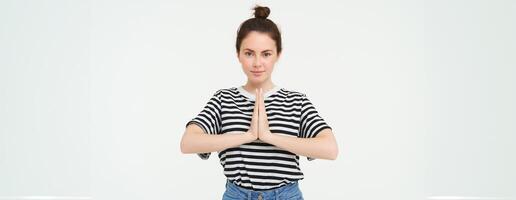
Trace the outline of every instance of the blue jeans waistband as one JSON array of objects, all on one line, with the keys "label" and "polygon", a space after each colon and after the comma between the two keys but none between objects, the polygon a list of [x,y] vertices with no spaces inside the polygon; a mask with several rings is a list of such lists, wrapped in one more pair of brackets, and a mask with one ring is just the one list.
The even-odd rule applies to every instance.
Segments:
[{"label": "blue jeans waistband", "polygon": [[[226,191],[224,196],[230,196],[237,197],[241,199],[276,199],[282,197],[294,197],[299,196],[301,200],[302,198],[301,192],[299,188],[298,181],[295,181],[277,188],[272,189],[268,190],[252,190],[241,187],[237,185],[228,179],[226,182]],[[224,198],[227,199],[232,199],[230,198]]]}]

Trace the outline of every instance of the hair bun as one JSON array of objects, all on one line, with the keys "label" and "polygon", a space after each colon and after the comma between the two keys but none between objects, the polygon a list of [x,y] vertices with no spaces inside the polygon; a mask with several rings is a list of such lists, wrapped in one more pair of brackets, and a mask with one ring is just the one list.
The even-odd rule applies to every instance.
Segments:
[{"label": "hair bun", "polygon": [[270,9],[268,7],[264,7],[256,5],[254,9],[255,13],[254,11],[255,18],[260,18],[265,19],[269,16],[270,12]]}]

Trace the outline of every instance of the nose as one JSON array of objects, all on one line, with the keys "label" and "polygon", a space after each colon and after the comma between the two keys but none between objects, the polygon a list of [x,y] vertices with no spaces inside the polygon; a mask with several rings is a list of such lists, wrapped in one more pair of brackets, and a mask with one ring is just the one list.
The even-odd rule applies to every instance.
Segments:
[{"label": "nose", "polygon": [[255,56],[255,57],[253,61],[253,67],[256,68],[260,68],[261,66],[261,61],[260,56]]}]

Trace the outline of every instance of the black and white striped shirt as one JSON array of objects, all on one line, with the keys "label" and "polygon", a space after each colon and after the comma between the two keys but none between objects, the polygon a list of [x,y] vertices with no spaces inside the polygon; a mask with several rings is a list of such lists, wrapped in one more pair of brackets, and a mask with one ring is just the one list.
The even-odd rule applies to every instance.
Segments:
[{"label": "black and white striped shirt", "polygon": [[[245,188],[255,190],[265,190],[277,188],[296,180],[302,180],[304,177],[299,166],[299,156],[270,144],[257,140],[233,148],[229,148],[219,152],[220,163],[223,167],[225,176],[234,183]],[[305,94],[281,88],[277,86],[264,94],[264,101],[271,133],[294,137],[307,138],[315,137],[320,131],[326,128],[331,128],[318,113],[313,105]],[[207,134],[223,134],[234,131],[246,132],[249,128],[255,102],[255,95],[248,92],[242,86],[217,90],[200,113],[186,124],[196,123]],[[208,159],[211,153],[197,153],[203,159]],[[315,160],[308,157],[307,160]]]}]

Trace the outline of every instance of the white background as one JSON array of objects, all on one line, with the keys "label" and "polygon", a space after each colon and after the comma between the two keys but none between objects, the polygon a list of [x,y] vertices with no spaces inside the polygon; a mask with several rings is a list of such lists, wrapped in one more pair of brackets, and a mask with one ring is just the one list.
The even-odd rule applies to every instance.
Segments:
[{"label": "white background", "polygon": [[516,3],[512,1],[294,1],[182,1],[34,1],[2,0],[0,4],[0,199],[94,199],[98,200],[185,199],[221,199],[226,181],[215,153],[206,162],[192,154],[180,154],[179,144],[186,122],[195,116],[217,89],[243,85],[246,80],[236,57],[235,48],[236,31],[241,22],[252,16],[251,8],[257,3],[272,8],[270,18],[279,25],[284,41],[284,53],[274,70],[273,81],[282,87],[306,93],[326,121],[333,127],[341,151],[336,161],[319,160],[308,162],[303,156],[300,164],[306,178],[299,183],[305,199],[407,200],[424,199],[516,199],[516,80]]}]

